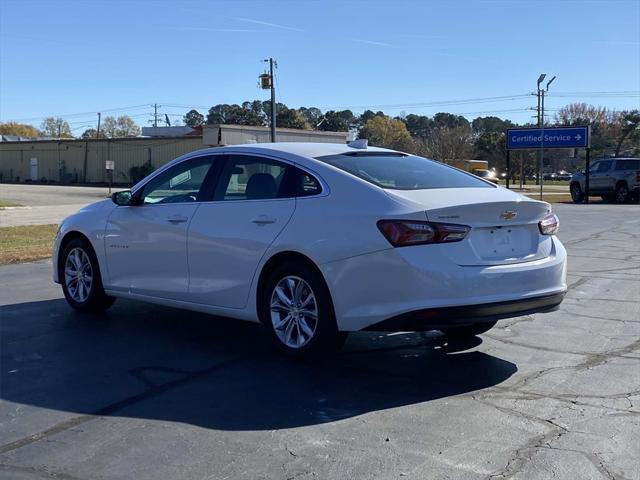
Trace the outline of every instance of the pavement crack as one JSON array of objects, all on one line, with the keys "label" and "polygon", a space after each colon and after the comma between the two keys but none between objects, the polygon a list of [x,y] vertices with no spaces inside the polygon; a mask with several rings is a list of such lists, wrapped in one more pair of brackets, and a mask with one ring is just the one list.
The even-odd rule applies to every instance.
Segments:
[{"label": "pavement crack", "polygon": [[242,357],[235,357],[219,363],[203,370],[195,371],[184,377],[158,385],[152,385],[147,389],[140,393],[126,398],[108,405],[88,414],[80,415],[59,423],[49,428],[37,433],[24,437],[20,439],[0,446],[0,454],[7,453],[82,424],[99,417],[108,416],[124,408],[140,402],[157,396],[177,387],[182,386],[216,372],[222,369],[238,364],[242,359]]},{"label": "pavement crack", "polygon": [[48,468],[44,467],[39,468],[28,466],[22,466],[0,463],[0,471],[26,474],[35,475],[40,478],[45,479],[72,480],[83,480],[79,477],[70,475],[65,473],[52,471]]}]

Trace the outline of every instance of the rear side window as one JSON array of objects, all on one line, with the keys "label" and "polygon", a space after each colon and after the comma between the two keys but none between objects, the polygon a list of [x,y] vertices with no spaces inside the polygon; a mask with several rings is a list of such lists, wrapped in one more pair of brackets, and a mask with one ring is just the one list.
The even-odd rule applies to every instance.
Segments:
[{"label": "rear side window", "polygon": [[595,173],[602,173],[606,172],[610,170],[612,164],[612,160],[607,160],[605,161],[600,161],[598,165],[596,171],[595,169]]},{"label": "rear side window", "polygon": [[292,165],[260,157],[248,155],[230,155],[227,160],[220,176],[220,180],[215,195],[215,199],[227,201],[240,200],[266,200],[310,196],[322,193],[322,187],[319,181],[310,174]]},{"label": "rear side window", "polygon": [[231,201],[236,200],[262,200],[286,197],[283,182],[288,165],[267,159],[245,155],[230,155],[227,161],[221,175],[215,198],[219,200]]},{"label": "rear side window", "polygon": [[319,157],[316,159],[334,166],[382,188],[388,189],[409,190],[444,188],[496,188],[495,186],[480,179],[475,176],[435,161],[416,156],[400,154],[368,153],[353,154],[352,153]]},{"label": "rear side window", "polygon": [[322,194],[322,188],[320,182],[314,177],[306,172],[294,167],[291,167],[291,176],[289,180],[291,183],[291,187],[296,197],[303,197]]},{"label": "rear side window", "polygon": [[617,160],[615,166],[615,170],[640,170],[640,159],[627,159],[623,160]]}]

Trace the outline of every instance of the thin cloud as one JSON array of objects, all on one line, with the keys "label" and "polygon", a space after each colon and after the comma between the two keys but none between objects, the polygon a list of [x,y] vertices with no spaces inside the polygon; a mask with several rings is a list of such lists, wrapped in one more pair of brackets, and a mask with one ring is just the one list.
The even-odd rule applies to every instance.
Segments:
[{"label": "thin cloud", "polygon": [[398,37],[403,38],[421,39],[434,40],[439,40],[452,38],[450,36],[442,35],[433,35],[411,34],[399,34]]},{"label": "thin cloud", "polygon": [[346,40],[348,40],[365,44],[378,46],[387,47],[395,47],[392,45],[387,43],[369,40],[363,39],[353,38],[349,38]]},{"label": "thin cloud", "polygon": [[608,45],[632,46],[640,46],[640,42],[636,41],[597,41],[593,43],[596,43]]},{"label": "thin cloud", "polygon": [[304,30],[297,28],[268,22],[260,20],[241,17],[229,17],[232,19],[237,21],[249,23],[277,28],[285,30],[301,32],[304,32]]},{"label": "thin cloud", "polygon": [[226,33],[277,33],[272,31],[266,30],[251,29],[231,28],[222,28],[200,27],[174,27],[170,29],[176,30],[197,31],[221,32]]}]

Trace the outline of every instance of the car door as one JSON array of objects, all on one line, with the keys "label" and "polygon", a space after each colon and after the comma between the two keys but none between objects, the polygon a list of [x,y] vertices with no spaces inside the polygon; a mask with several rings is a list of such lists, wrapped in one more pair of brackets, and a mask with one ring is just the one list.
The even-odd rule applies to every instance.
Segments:
[{"label": "car door", "polygon": [[250,287],[258,265],[266,251],[289,221],[295,209],[295,196],[290,187],[290,179],[296,168],[292,165],[259,156],[232,154],[227,157],[225,165],[221,172],[213,201],[203,203],[195,214],[189,228],[189,245],[188,252],[190,273],[189,296],[192,302],[227,308],[242,308],[246,306]]},{"label": "car door", "polygon": [[203,199],[205,180],[209,175],[215,156],[201,156],[188,159],[173,166],[155,177],[134,193],[132,205],[116,207],[108,218],[104,240],[108,269],[109,289],[162,298],[184,300],[188,290],[187,233],[189,224]]},{"label": "car door", "polygon": [[613,161],[611,160],[600,160],[590,174],[590,193],[606,193],[614,188],[609,188],[609,177]]}]

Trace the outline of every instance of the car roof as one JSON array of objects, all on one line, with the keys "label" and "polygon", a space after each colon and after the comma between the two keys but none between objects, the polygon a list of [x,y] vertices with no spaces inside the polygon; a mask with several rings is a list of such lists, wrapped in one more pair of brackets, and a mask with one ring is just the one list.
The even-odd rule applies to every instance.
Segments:
[{"label": "car roof", "polygon": [[273,143],[259,143],[235,145],[222,147],[214,147],[209,151],[220,153],[224,151],[240,151],[248,153],[252,152],[259,153],[282,152],[305,157],[314,158],[322,156],[359,152],[396,152],[392,150],[376,147],[368,147],[364,149],[356,148],[352,147],[347,144],[331,143],[289,142],[275,142]]}]

